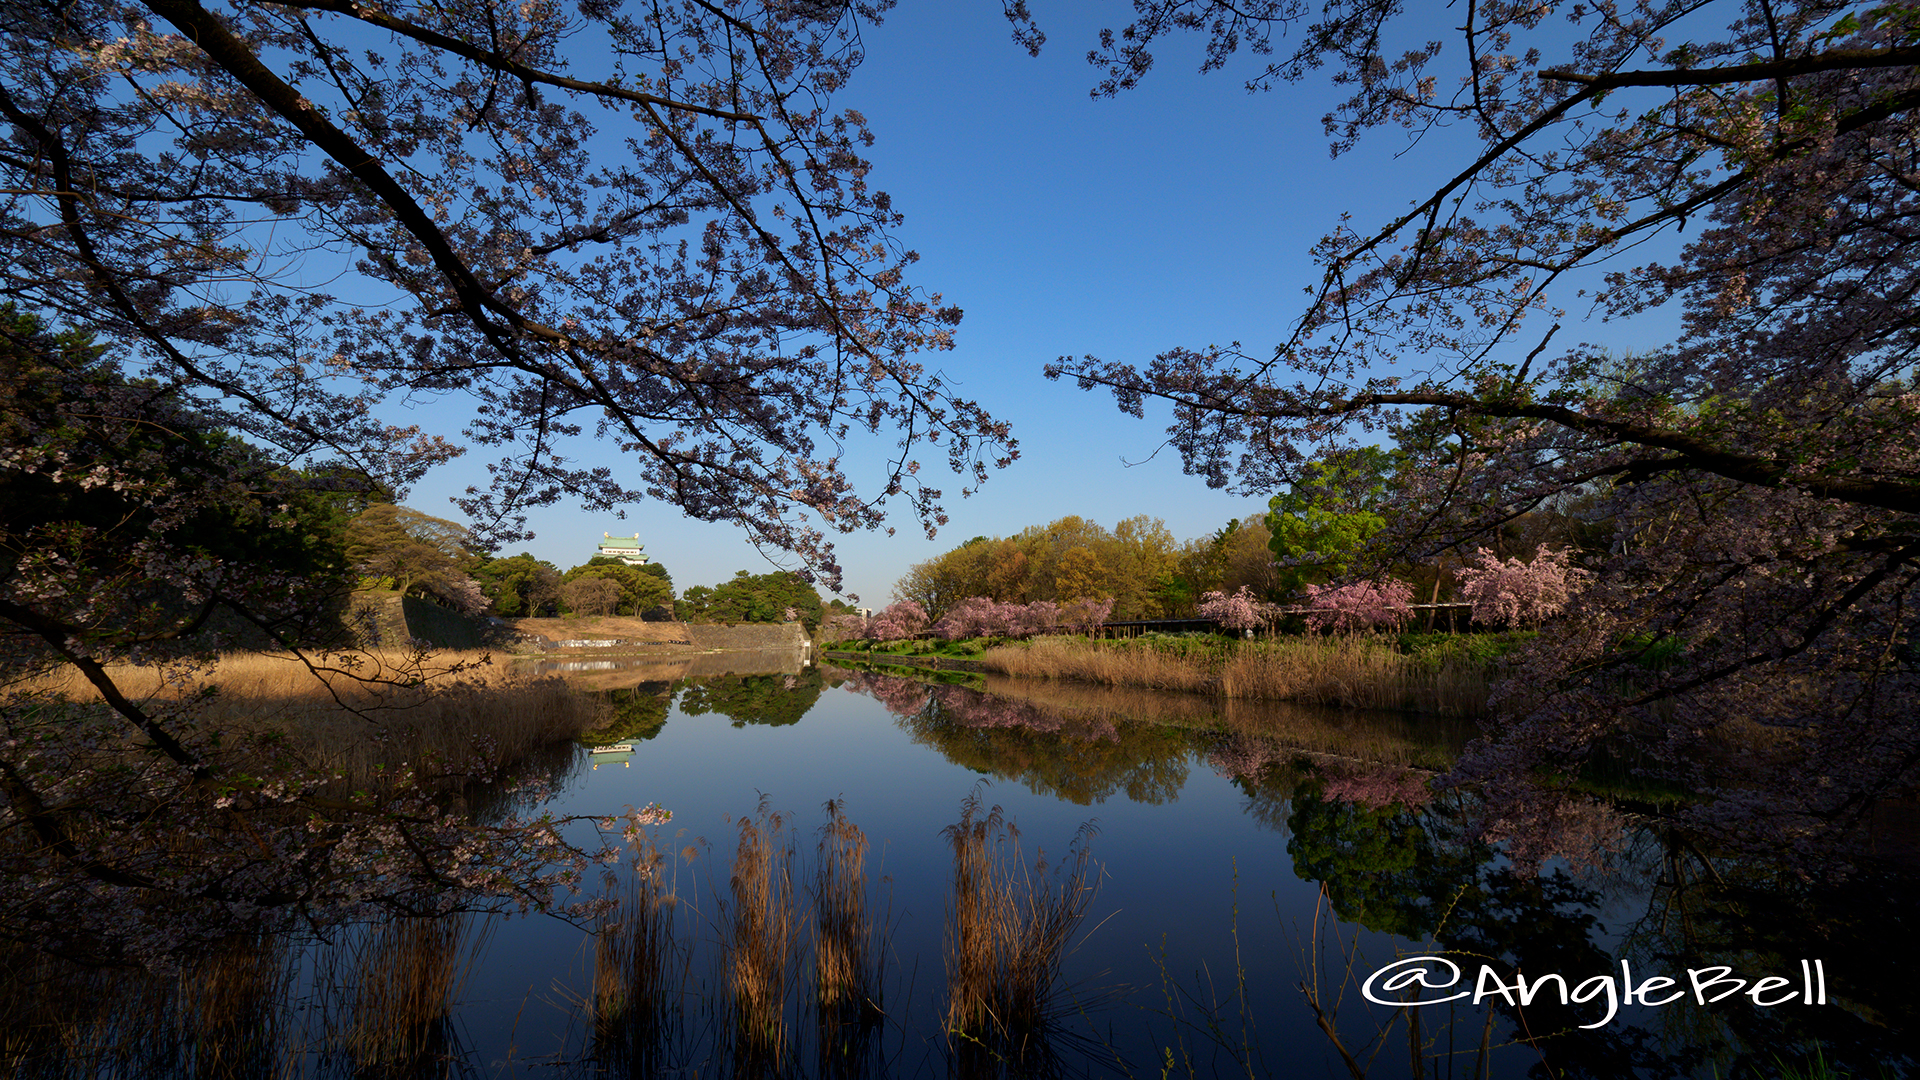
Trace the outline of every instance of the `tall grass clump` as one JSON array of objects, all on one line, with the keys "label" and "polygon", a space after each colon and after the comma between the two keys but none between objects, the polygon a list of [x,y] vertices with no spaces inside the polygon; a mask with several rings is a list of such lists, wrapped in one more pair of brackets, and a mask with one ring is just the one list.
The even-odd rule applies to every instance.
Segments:
[{"label": "tall grass clump", "polygon": [[727,981],[730,1025],[734,1039],[735,1072],[741,1076],[779,1071],[785,1066],[789,1041],[785,1006],[793,983],[796,903],[792,871],[793,848],[790,838],[785,838],[785,818],[763,798],[755,817],[738,819],[739,841],[729,877],[731,900],[727,923]]},{"label": "tall grass clump", "polygon": [[881,955],[867,906],[865,860],[869,844],[862,830],[845,816],[840,800],[830,800],[824,805],[829,820],[821,827],[813,885],[815,925],[815,997],[819,1015],[827,1026],[870,1023],[879,1017],[881,990]]},{"label": "tall grass clump", "polygon": [[288,1002],[294,981],[290,953],[283,935],[248,934],[220,942],[178,970],[165,972],[80,965],[15,943],[0,946],[0,1075],[28,1080],[63,1080],[106,1076],[185,1077],[207,1080],[293,1075],[299,1054]]},{"label": "tall grass clump", "polygon": [[870,1074],[878,1026],[883,1017],[882,994],[884,951],[868,906],[865,860],[870,846],[862,830],[845,817],[841,800],[829,800],[825,805],[828,821],[821,827],[811,893],[814,909],[814,1004],[817,1026],[818,1076],[858,1076]]},{"label": "tall grass clump", "polygon": [[628,1064],[633,1075],[650,1075],[660,1071],[661,1055],[678,1013],[676,1004],[685,996],[691,963],[691,945],[682,939],[679,898],[665,873],[667,860],[644,830],[633,840],[637,856],[619,904],[596,921],[592,1010],[596,1055],[603,1060]]},{"label": "tall grass clump", "polygon": [[1221,692],[1227,697],[1282,700],[1347,708],[1399,710],[1456,715],[1475,715],[1485,709],[1489,685],[1487,664],[1450,656],[1437,664],[1398,651],[1385,640],[1356,635],[1333,636],[1277,639],[1237,651],[1224,663],[1220,678]]},{"label": "tall grass clump", "polygon": [[1079,638],[1047,637],[1035,639],[1024,646],[1006,646],[990,649],[979,658],[983,667],[1013,676],[1066,679],[1105,684],[1165,690],[1200,691],[1210,690],[1216,681],[1208,663],[1157,649],[1110,645]]},{"label": "tall grass clump", "polygon": [[263,1076],[285,1071],[293,1034],[286,1004],[294,988],[290,946],[286,934],[256,933],[234,936],[176,975],[170,990],[176,1006],[172,1034],[195,1061],[193,1073],[200,1076]]},{"label": "tall grass clump", "polygon": [[1052,874],[1043,854],[1029,871],[1021,861],[1017,829],[997,805],[984,812],[978,787],[963,801],[961,819],[943,831],[954,854],[954,887],[947,922],[947,1030],[963,1045],[1014,1058],[1025,1056],[1053,1019],[1065,953],[1093,897],[1095,868],[1090,856],[1091,823],[1083,825],[1073,844],[1071,859]]},{"label": "tall grass clump", "polygon": [[355,1064],[355,1075],[414,1074],[457,1057],[449,1028],[451,1006],[472,967],[482,941],[473,933],[474,920],[465,914],[395,919],[371,929],[358,950],[348,1022],[338,1028],[338,1051]]}]

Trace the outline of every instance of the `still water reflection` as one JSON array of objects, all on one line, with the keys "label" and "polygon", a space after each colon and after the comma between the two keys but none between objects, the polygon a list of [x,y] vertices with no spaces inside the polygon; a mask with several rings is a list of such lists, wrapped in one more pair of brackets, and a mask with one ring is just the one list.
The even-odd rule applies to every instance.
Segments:
[{"label": "still water reflection", "polygon": [[[1905,1075],[1916,1000],[1897,972],[1916,958],[1908,882],[1868,872],[1834,887],[1724,860],[1643,828],[1621,836],[1604,872],[1557,866],[1523,877],[1473,834],[1467,798],[1425,788],[1473,734],[1459,721],[1327,711],[994,678],[925,679],[813,666],[797,653],[552,666],[608,701],[608,721],[588,742],[632,744],[619,767],[595,768],[583,745],[564,763],[557,813],[604,813],[657,800],[676,816],[651,832],[653,877],[622,869],[607,884],[634,911],[660,912],[679,929],[658,986],[607,982],[609,938],[548,918],[495,919],[431,928],[374,927],[328,946],[258,942],[255,980],[301,1006],[242,1023],[233,1058],[275,1064],[247,1075],[741,1075],[1766,1076],[1795,1075],[1815,1053],[1830,1075]],[[1022,865],[1043,854],[1056,867],[1081,835],[1099,866],[1045,1029],[994,1045],[947,1031],[949,909],[954,892],[953,825],[973,791],[1018,826]],[[875,927],[878,1013],[809,1011],[796,990],[750,1033],[718,1008],[742,961],[711,943],[739,932],[742,836],[794,848],[783,884],[776,850],[767,894],[810,912],[835,888],[826,826],[828,801],[864,836],[865,921]],[[1733,977],[1786,976],[1799,986],[1802,959],[1822,961],[1827,1003],[1762,1005],[1740,992],[1714,1003],[1616,1004],[1624,961],[1634,983],[1724,965]],[[1532,1003],[1461,1000],[1407,1010],[1368,1003],[1364,980],[1393,961],[1426,955],[1450,957],[1465,981],[1426,998],[1472,990],[1476,977],[1537,987]],[[806,986],[833,930],[801,914],[778,978]],[[325,1043],[331,1024],[379,1051],[286,1056],[284,1047]],[[385,1031],[362,1020],[412,1008],[433,1019]],[[1374,994],[1403,1001],[1423,987],[1375,980]],[[1561,1004],[1555,974],[1587,999]],[[647,890],[671,890],[673,905],[652,907]]]}]

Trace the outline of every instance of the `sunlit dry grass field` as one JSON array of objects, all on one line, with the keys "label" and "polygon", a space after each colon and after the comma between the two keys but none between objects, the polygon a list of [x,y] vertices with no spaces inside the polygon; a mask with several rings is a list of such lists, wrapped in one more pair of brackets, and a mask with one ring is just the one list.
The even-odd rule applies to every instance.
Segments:
[{"label": "sunlit dry grass field", "polygon": [[990,670],[1013,676],[1078,680],[1106,685],[1210,693],[1237,699],[1279,700],[1348,708],[1399,710],[1471,716],[1485,709],[1489,682],[1487,664],[1465,656],[1430,659],[1398,652],[1387,639],[1340,635],[1321,637],[1284,637],[1240,644],[1220,651],[1174,649],[1152,641],[1104,641],[1058,636],[989,649],[978,660]]},{"label": "sunlit dry grass field", "polygon": [[[477,758],[498,764],[520,760],[541,746],[575,737],[595,725],[601,705],[555,676],[539,675],[482,652],[442,652],[421,656],[400,652],[359,651],[324,654],[237,653],[196,669],[114,665],[106,670],[124,695],[148,708],[191,708],[198,728],[238,737],[272,737],[311,768],[353,779],[406,765],[452,771]],[[67,668],[20,688],[48,692],[76,703],[100,702],[100,693],[75,669]]]}]

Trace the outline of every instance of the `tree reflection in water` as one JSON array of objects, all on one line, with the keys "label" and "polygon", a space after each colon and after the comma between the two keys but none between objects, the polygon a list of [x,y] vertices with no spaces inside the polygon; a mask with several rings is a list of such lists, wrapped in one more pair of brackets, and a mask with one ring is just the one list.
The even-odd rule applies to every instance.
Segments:
[{"label": "tree reflection in water", "polygon": [[961,686],[922,684],[910,679],[860,672],[843,685],[874,696],[889,708],[916,742],[935,748],[957,765],[1004,780],[1019,782],[1038,794],[1082,805],[1099,803],[1122,791],[1134,802],[1157,804],[1174,800],[1188,779],[1188,763],[1196,746],[1191,733],[1181,729],[1141,724],[1118,724],[1109,716],[1071,713],[1006,699]]},{"label": "tree reflection in water", "polygon": [[712,713],[726,716],[736,727],[748,725],[784,726],[794,724],[817,703],[825,682],[818,669],[806,668],[796,673],[748,675],[724,675],[689,680],[682,684],[678,704],[681,711],[689,717]]},{"label": "tree reflection in water", "polygon": [[589,745],[652,740],[664,730],[673,701],[673,683],[663,680],[645,680],[633,686],[599,691],[607,704],[607,719],[583,736],[581,741]]},{"label": "tree reflection in water", "polygon": [[879,700],[916,741],[935,748],[952,761],[971,770],[1025,785],[1035,793],[1089,806],[1123,792],[1130,801],[1155,805],[1176,800],[1194,760],[1205,760],[1217,772],[1245,782],[1293,762],[1337,758],[1397,765],[1443,766],[1465,741],[1467,729],[1456,720],[1412,721],[1384,714],[1368,715],[1274,703],[1220,701],[1205,697],[989,677],[983,690],[867,671],[844,672],[846,687]]}]

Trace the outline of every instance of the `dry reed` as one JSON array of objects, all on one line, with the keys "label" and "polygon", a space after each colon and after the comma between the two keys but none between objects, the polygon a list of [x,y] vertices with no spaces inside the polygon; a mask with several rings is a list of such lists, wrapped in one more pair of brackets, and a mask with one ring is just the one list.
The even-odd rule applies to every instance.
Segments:
[{"label": "dry reed", "polygon": [[266,1076],[286,1072],[290,1033],[286,1005],[294,986],[289,942],[284,934],[256,933],[230,939],[179,975],[172,988],[176,1011],[174,1036],[192,1047],[196,1074],[203,1076]]},{"label": "dry reed", "polygon": [[813,891],[815,911],[815,1000],[822,1023],[830,1028],[871,1022],[880,1015],[881,953],[874,939],[874,928],[867,909],[865,859],[869,844],[862,830],[845,817],[840,800],[830,800],[824,805],[829,821],[821,828]]},{"label": "dry reed", "polygon": [[884,953],[868,908],[865,860],[869,845],[864,832],[846,818],[841,800],[829,800],[825,805],[828,821],[821,827],[811,893],[814,906],[814,1007],[816,1024],[817,1076],[828,1077],[872,1075],[872,1058],[877,1050],[876,1030],[883,1017],[882,996]]},{"label": "dry reed", "polygon": [[[270,653],[227,654],[206,669],[186,673],[133,665],[111,665],[107,673],[135,701],[166,704],[209,686],[213,693],[189,705],[197,728],[271,746],[272,752],[291,754],[304,768],[362,786],[405,769],[420,775],[459,775],[523,759],[543,745],[575,737],[595,724],[599,706],[556,676],[540,675],[482,653],[410,654],[371,651],[310,657]],[[96,690],[71,667],[38,680],[32,688],[82,703],[98,701]]]},{"label": "dry reed", "polygon": [[727,982],[737,1075],[779,1071],[786,1062],[789,1036],[785,1008],[792,983],[795,921],[791,840],[783,840],[785,817],[770,809],[764,796],[754,818],[738,818],[739,840],[729,882],[732,899],[727,944]]},{"label": "dry reed", "polygon": [[1101,643],[1076,638],[1042,637],[1022,646],[1000,646],[982,653],[978,662],[989,670],[1015,676],[1071,679],[1102,684],[1165,690],[1208,691],[1218,683],[1215,674],[1199,663],[1150,649],[1134,647],[1113,648]]},{"label": "dry reed", "polygon": [[676,885],[662,873],[666,861],[647,832],[635,838],[636,871],[618,905],[598,922],[591,1010],[597,1058],[635,1076],[665,1072],[671,1049],[698,1056],[685,1042],[687,1010],[674,1003],[709,1002],[721,1020],[710,1044],[733,1075],[785,1075],[796,1069],[794,1051],[804,1041],[793,1025],[800,1008],[795,1000],[803,958],[801,928],[811,923],[812,1010],[820,1076],[869,1075],[881,1010],[884,945],[871,918],[865,864],[868,841],[837,800],[828,802],[814,865],[808,870],[806,889],[796,889],[796,848],[786,815],[772,811],[764,796],[754,816],[737,819],[739,839],[715,922],[719,994],[709,1000],[691,978],[697,942],[685,936]]},{"label": "dry reed", "polygon": [[1490,681],[1485,664],[1451,656],[1435,665],[1396,651],[1390,644],[1369,637],[1337,636],[1280,638],[1237,646],[1227,655],[1178,655],[1143,644],[1119,644],[1063,638],[1042,638],[1025,646],[990,649],[979,658],[984,667],[1007,675],[1074,680],[1116,686],[1212,693],[1231,699],[1288,701],[1339,707],[1409,711],[1453,715],[1478,715],[1485,710]]},{"label": "dry reed", "polygon": [[483,941],[465,917],[401,918],[377,927],[356,928],[331,941],[298,941],[286,931],[236,935],[211,947],[172,971],[98,967],[70,962],[21,945],[0,948],[0,1075],[27,1078],[131,1077],[254,1080],[312,1075],[393,1076],[444,1075],[464,1055],[449,1019],[451,1007]]},{"label": "dry reed", "polygon": [[1474,715],[1484,710],[1489,685],[1485,665],[1453,658],[1431,666],[1373,639],[1343,635],[1320,638],[1277,639],[1258,648],[1238,650],[1227,662],[1221,674],[1223,691],[1232,697],[1287,700],[1338,707],[1412,711],[1454,715]]},{"label": "dry reed", "polygon": [[290,951],[283,939],[272,935],[243,935],[218,944],[175,973],[78,965],[18,944],[0,947],[0,1075],[25,1078],[73,1078],[106,1076],[179,1077],[214,1080],[291,1075],[298,1055],[287,1004],[293,984]]},{"label": "dry reed", "polygon": [[600,918],[596,931],[592,1008],[597,1053],[604,1059],[626,1063],[635,1076],[655,1073],[676,1013],[672,1004],[683,995],[690,972],[691,950],[681,937],[679,899],[665,873],[666,859],[644,830],[634,841],[637,857],[619,906]]},{"label": "dry reed", "polygon": [[372,929],[359,945],[349,1021],[339,1029],[339,1050],[356,1063],[356,1075],[396,1071],[410,1075],[426,1063],[450,1060],[447,1024],[452,1002],[473,964],[480,942],[470,933],[474,921],[465,915],[396,919]]},{"label": "dry reed", "polygon": [[1073,846],[1073,856],[1058,874],[1050,874],[1043,854],[1029,872],[1021,862],[1017,829],[996,805],[982,815],[981,793],[977,787],[963,802],[961,819],[943,831],[954,854],[954,888],[947,923],[948,1030],[966,1046],[983,1047],[1014,1058],[1024,1057],[1050,1022],[1066,950],[1092,898],[1091,825],[1084,825]]}]

